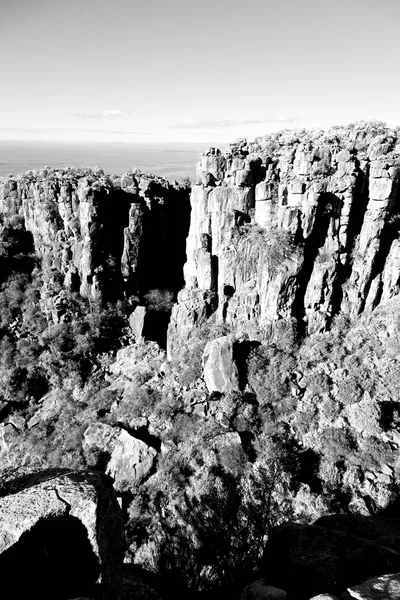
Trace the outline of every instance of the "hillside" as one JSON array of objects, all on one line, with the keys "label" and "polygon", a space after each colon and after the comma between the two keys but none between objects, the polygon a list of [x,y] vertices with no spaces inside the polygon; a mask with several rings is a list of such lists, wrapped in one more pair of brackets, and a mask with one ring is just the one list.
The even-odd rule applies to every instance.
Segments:
[{"label": "hillside", "polygon": [[[213,148],[201,155],[192,187],[134,170],[120,177],[107,175],[102,170],[46,169],[0,180],[0,451],[2,495],[15,494],[13,481],[53,468],[61,494],[84,494],[110,497],[101,473],[109,474],[122,509],[123,526],[125,562],[146,571],[151,593],[167,598],[219,594],[223,589],[236,598],[245,585],[259,578],[301,600],[326,591],[338,595],[372,577],[400,571],[398,508],[400,431],[400,184],[400,140],[398,132],[374,121],[325,131],[285,131],[249,142],[236,142],[225,152]],[[93,470],[76,493],[71,491],[70,471]],[[47,483],[34,481],[42,505]],[[95,528],[83,519],[90,540]],[[8,552],[13,543],[7,538],[2,549]],[[94,552],[101,565],[103,549]],[[112,581],[115,565],[106,572]],[[316,539],[312,557],[306,554]],[[50,508],[62,515],[63,506]]]}]

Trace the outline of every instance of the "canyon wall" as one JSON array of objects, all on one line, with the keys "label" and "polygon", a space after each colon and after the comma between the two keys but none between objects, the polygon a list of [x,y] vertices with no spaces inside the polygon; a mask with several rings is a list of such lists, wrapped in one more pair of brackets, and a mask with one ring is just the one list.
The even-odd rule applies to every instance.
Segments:
[{"label": "canyon wall", "polygon": [[[56,171],[47,168],[38,172],[28,172],[15,178],[5,178],[0,183],[0,198],[1,232],[11,228],[23,229],[31,234],[31,250],[40,258],[42,271],[46,274],[44,287],[54,287],[55,280],[61,280],[61,285],[79,293],[90,300],[140,297],[150,289],[167,287],[175,292],[183,285],[182,266],[185,255],[185,243],[189,222],[188,190],[183,186],[173,185],[162,178],[135,170],[120,177],[105,175],[101,170],[87,171],[71,168]],[[58,303],[62,303],[62,291]]]},{"label": "canyon wall", "polygon": [[[167,288],[178,293],[178,303],[173,309],[168,334],[168,354],[171,359],[194,329],[209,320],[257,340],[266,338],[288,322],[300,335],[325,330],[339,311],[352,317],[379,305],[399,292],[400,241],[399,236],[400,214],[400,146],[397,131],[375,122],[321,131],[285,131],[248,142],[244,140],[231,145],[224,153],[212,148],[201,156],[191,194],[191,218],[187,188],[136,170],[119,177],[106,175],[99,169],[93,171],[74,169],[47,169],[0,181],[0,211],[2,232],[9,227],[23,227],[31,237],[32,250],[41,260],[41,268],[46,274],[42,297],[50,296],[57,282],[91,300],[124,298],[136,303],[150,290]],[[56,311],[62,303],[62,289],[53,303]]]},{"label": "canyon wall", "polygon": [[282,132],[249,142],[243,141],[234,144],[224,153],[212,148],[201,156],[191,196],[192,214],[187,246],[187,261],[184,268],[186,283],[173,310],[169,331],[169,354],[171,358],[194,326],[214,312],[215,320],[258,339],[270,333],[280,321],[291,322],[301,334],[324,330],[339,311],[354,317],[399,293],[400,265],[399,215],[400,203],[399,179],[400,169],[400,143],[396,132],[378,123],[360,124],[323,131]]}]

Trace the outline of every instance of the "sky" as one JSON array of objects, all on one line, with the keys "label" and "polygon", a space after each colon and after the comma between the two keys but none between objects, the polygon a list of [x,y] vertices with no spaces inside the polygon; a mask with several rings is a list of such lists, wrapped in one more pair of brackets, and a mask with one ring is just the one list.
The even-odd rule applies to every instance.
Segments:
[{"label": "sky", "polygon": [[0,0],[0,139],[94,142],[229,142],[241,137],[251,137],[286,128],[323,127],[366,119],[380,119],[391,125],[399,124],[400,0],[33,0]]}]

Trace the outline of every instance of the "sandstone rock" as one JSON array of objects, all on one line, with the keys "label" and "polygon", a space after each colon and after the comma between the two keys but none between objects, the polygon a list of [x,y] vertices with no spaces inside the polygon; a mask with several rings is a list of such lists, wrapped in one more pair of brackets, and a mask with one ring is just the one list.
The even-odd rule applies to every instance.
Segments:
[{"label": "sandstone rock", "polygon": [[[32,237],[35,252],[45,267],[62,277],[67,288],[80,292],[82,296],[95,299],[122,297],[124,289],[129,295],[148,292],[146,280],[150,271],[153,288],[163,287],[167,267],[173,287],[180,281],[189,211],[188,192],[182,187],[174,186],[162,178],[137,172],[123,175],[120,179],[107,177],[100,171],[67,169],[60,170],[46,169],[14,179],[0,179],[0,211],[11,224],[13,217],[22,217],[25,229]],[[49,305],[50,289],[43,286],[42,303],[48,313],[58,319],[59,307]],[[153,251],[147,251],[150,237]]]},{"label": "sandstone rock", "polygon": [[83,595],[91,596],[97,579],[100,574],[106,598],[111,598],[119,585],[120,572],[123,555],[123,527],[121,513],[113,491],[110,479],[97,473],[53,470],[21,478],[8,483],[5,487],[9,494],[0,498],[0,567],[2,574],[2,598],[51,597],[68,598]]},{"label": "sandstone rock", "polygon": [[84,434],[84,447],[91,449],[96,449],[109,455],[109,459],[106,471],[114,480],[114,486],[117,491],[123,491],[136,488],[151,471],[156,454],[156,450],[152,448],[140,440],[135,438],[124,430],[104,424],[97,423],[88,427]]},{"label": "sandstone rock", "polygon": [[199,327],[204,324],[214,311],[214,294],[194,288],[189,289],[185,288],[178,294],[179,304],[173,306],[167,336],[167,357],[169,361],[175,358],[179,358],[180,354],[187,344],[194,327]]},{"label": "sandstone rock", "polygon": [[154,459],[157,453],[155,449],[149,446],[143,442],[129,435],[126,431],[122,430],[115,446],[111,454],[111,458],[106,470],[115,480],[114,486],[119,491],[135,488],[141,483],[150,472],[153,466]]},{"label": "sandstone rock", "polygon": [[118,378],[122,377],[125,382],[134,381],[137,377],[149,373],[149,360],[161,365],[165,358],[165,353],[160,348],[157,343],[149,341],[137,340],[135,344],[126,346],[117,351],[115,360],[110,367],[110,372],[117,378],[115,388],[118,389]]},{"label": "sandstone rock", "polygon": [[129,325],[133,335],[137,340],[143,337],[143,333],[145,321],[146,313],[146,307],[142,306],[137,306],[129,318]]},{"label": "sandstone rock", "polygon": [[400,573],[393,574],[388,574],[370,579],[359,585],[348,588],[347,592],[351,598],[355,598],[357,600],[398,600],[400,597]]},{"label": "sandstone rock", "polygon": [[62,407],[62,402],[60,398],[60,393],[57,389],[46,394],[40,401],[40,408],[36,412],[32,418],[28,421],[27,426],[29,430],[35,425],[42,421],[47,421],[52,419],[56,417],[59,413]]},{"label": "sandstone rock", "polygon": [[253,582],[244,588],[239,597],[239,600],[288,600],[288,595],[286,591],[277,588],[266,584],[265,580],[260,580]]},{"label": "sandstone rock", "polygon": [[[192,212],[187,247],[187,260],[184,271],[187,290],[194,280],[202,290],[215,286],[218,291],[217,321],[227,323],[236,330],[246,331],[255,339],[261,339],[281,319],[295,319],[310,332],[324,331],[334,315],[341,310],[354,316],[375,306],[399,292],[397,227],[392,227],[392,217],[397,213],[400,159],[392,143],[372,141],[376,133],[352,131],[343,128],[335,132],[304,134],[296,139],[288,139],[283,132],[274,139],[259,140],[243,147],[234,146],[227,152],[225,165],[212,155],[200,159],[203,177],[207,170],[223,184],[216,187],[194,186],[191,197]],[[268,237],[275,238],[278,232],[286,232],[295,243],[285,259],[280,258],[273,272],[268,264]],[[235,210],[252,219],[252,225],[264,228],[264,243],[254,244],[254,238],[240,247],[240,240],[245,237],[235,216]],[[169,345],[177,347],[180,328],[174,324],[187,320],[187,306],[181,295],[169,332]],[[208,255],[200,252],[202,234],[209,237]],[[365,140],[370,135],[372,140],[369,148]],[[229,295],[223,294],[226,288],[232,289]],[[261,170],[258,158],[266,165]],[[278,138],[280,151],[274,148]]]},{"label": "sandstone rock", "polygon": [[227,336],[225,336],[211,341],[206,344],[203,354],[203,370],[205,382],[210,393],[214,391],[225,393],[239,390],[238,370],[233,358],[233,341]]}]

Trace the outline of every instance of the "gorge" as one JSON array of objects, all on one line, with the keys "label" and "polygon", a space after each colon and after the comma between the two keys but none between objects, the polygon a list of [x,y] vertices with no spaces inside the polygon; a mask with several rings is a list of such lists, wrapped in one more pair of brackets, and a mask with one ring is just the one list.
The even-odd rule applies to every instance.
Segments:
[{"label": "gorge", "polygon": [[[399,462],[400,438],[400,333],[400,132],[376,121],[318,131],[285,131],[248,141],[236,141],[224,153],[214,147],[200,155],[194,183],[170,181],[135,169],[121,176],[106,175],[101,169],[46,169],[0,179],[0,477],[0,566],[5,571],[26,558],[30,531],[42,526],[52,545],[46,522],[60,518],[59,562],[68,562],[60,549],[69,522],[84,546],[90,575],[55,597],[154,598],[213,597],[223,593],[250,600],[257,598],[307,600],[319,594],[373,599],[373,586],[386,590],[382,598],[396,598],[400,577]],[[15,593],[11,576],[9,598],[24,597],[25,587]],[[44,597],[56,596],[39,581]],[[52,568],[50,561],[43,573],[43,582]]]}]

